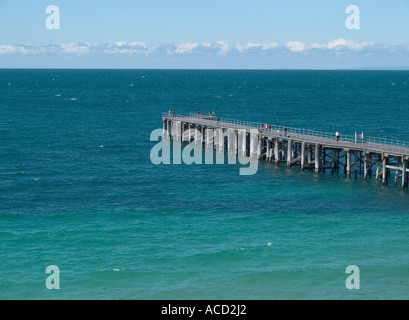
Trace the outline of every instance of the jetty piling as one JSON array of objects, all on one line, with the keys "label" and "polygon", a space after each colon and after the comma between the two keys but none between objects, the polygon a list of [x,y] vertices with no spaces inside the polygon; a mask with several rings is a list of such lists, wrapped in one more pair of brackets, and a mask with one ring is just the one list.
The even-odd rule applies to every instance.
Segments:
[{"label": "jetty piling", "polygon": [[393,172],[394,186],[398,186],[399,180],[402,188],[408,188],[409,156],[409,142],[396,141],[379,138],[366,137],[357,140],[355,136],[342,135],[341,139],[337,139],[335,135],[310,130],[290,128],[273,125],[266,127],[260,123],[236,120],[198,114],[183,115],[163,113],[162,117],[163,125],[163,135],[174,141],[181,142],[193,142],[221,152],[227,151],[229,155],[244,154],[279,165],[284,162],[288,168],[299,166],[301,170],[313,170],[318,173],[330,170],[332,174],[339,173],[341,166],[346,177],[362,175],[364,180],[372,177],[374,171],[375,180],[381,180],[383,185],[387,186]]}]

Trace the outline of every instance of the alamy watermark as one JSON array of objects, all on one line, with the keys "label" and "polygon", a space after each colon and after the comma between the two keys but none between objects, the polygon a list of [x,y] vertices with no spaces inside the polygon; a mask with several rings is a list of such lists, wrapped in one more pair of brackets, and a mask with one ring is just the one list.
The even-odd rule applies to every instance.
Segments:
[{"label": "alamy watermark", "polygon": [[352,30],[359,30],[360,28],[360,10],[358,6],[354,5],[349,5],[346,9],[346,14],[350,14],[349,15],[346,20],[345,25],[347,29]]},{"label": "alamy watermark", "polygon": [[[58,6],[54,5],[47,5],[45,12],[48,16],[45,21],[45,25],[48,30],[60,30],[60,10]],[[345,23],[346,28],[350,30],[360,30],[360,8],[356,5],[348,5],[345,11],[345,13],[349,15],[346,20]]]},{"label": "alamy watermark", "polygon": [[54,265],[49,265],[46,269],[46,274],[50,274],[46,279],[45,284],[46,288],[50,290],[56,289],[60,289],[60,270],[58,266]]},{"label": "alamy watermark", "polygon": [[49,15],[46,19],[45,24],[46,28],[50,30],[54,29],[59,30],[60,28],[60,10],[58,6],[54,5],[50,5],[46,7],[45,13]]},{"label": "alamy watermark", "polygon": [[350,265],[346,268],[345,273],[347,274],[351,274],[351,275],[347,277],[345,284],[347,289],[351,290],[356,289],[354,290],[359,290],[360,288],[360,271],[358,266],[354,265]]},{"label": "alamy watermark", "polygon": [[[251,129],[250,131],[229,129],[224,131],[220,129],[215,130],[208,128],[204,131],[204,135],[194,127],[181,132],[174,134],[172,144],[171,141],[171,136],[162,129],[157,129],[152,132],[150,136],[150,141],[160,141],[151,149],[150,156],[151,162],[156,165],[164,164],[167,165],[172,164],[176,165],[184,163],[188,165],[195,164],[199,165],[204,164],[225,164],[225,138],[227,141],[227,164],[237,165],[237,159],[239,164],[246,167],[241,167],[239,171],[240,175],[255,175],[258,169],[258,159],[257,155],[259,130],[255,129]],[[188,144],[182,147],[182,137],[187,137]],[[250,143],[250,154],[247,156],[248,139]]]}]

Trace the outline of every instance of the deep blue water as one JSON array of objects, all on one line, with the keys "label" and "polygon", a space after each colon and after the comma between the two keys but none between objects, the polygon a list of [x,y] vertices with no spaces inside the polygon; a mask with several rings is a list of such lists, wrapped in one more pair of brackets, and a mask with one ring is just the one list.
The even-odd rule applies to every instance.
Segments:
[{"label": "deep blue water", "polygon": [[[385,187],[373,180],[348,179],[343,175],[301,173],[299,168],[288,169],[261,162],[255,176],[239,176],[239,165],[152,165],[149,152],[156,142],[150,142],[151,131],[162,127],[161,114],[171,108],[179,113],[215,110],[221,117],[262,122],[352,135],[363,130],[368,135],[409,141],[409,72],[381,71],[264,71],[166,70],[0,70],[0,299],[409,299],[409,191],[393,187]],[[348,290],[345,285],[347,265],[357,265],[360,270],[360,290]],[[57,265],[60,270],[60,290],[48,290],[45,285],[48,265]]]}]

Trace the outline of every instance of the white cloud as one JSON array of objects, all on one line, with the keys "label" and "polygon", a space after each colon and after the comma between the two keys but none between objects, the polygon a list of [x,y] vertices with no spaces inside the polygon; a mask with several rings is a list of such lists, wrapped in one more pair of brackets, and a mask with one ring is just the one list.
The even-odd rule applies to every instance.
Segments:
[{"label": "white cloud", "polygon": [[142,42],[133,42],[129,43],[124,41],[119,41],[114,43],[114,45],[118,47],[139,47],[146,48],[148,47],[146,43]]},{"label": "white cloud", "polygon": [[358,43],[354,41],[340,38],[341,39],[336,39],[332,41],[327,44],[328,49],[334,49],[336,50],[342,48],[346,48],[350,50],[358,51],[361,50],[366,47],[369,46],[373,45],[373,43],[364,42]]},{"label": "white cloud", "polygon": [[222,41],[219,41],[215,43],[214,42],[213,47],[218,48],[218,50],[217,54],[223,56],[225,56],[230,50],[230,49],[229,45]]},{"label": "white cloud", "polygon": [[286,48],[290,50],[292,52],[301,52],[308,49],[308,47],[305,43],[297,41],[291,41],[286,43]]},{"label": "white cloud", "polygon": [[18,49],[18,47],[11,45],[0,45],[0,54],[8,54],[17,53]]},{"label": "white cloud", "polygon": [[308,47],[310,48],[308,49],[328,49],[328,45],[326,44],[315,43],[311,43]]},{"label": "white cloud", "polygon": [[84,55],[89,53],[90,51],[91,44],[86,43],[82,44],[72,43],[63,43],[59,45],[61,53],[71,54]]},{"label": "white cloud", "polygon": [[26,46],[18,45],[0,45],[0,55],[3,54],[38,54],[46,52],[48,50],[44,47],[42,46],[24,45]]},{"label": "white cloud", "polygon": [[249,50],[256,49],[260,49],[264,51],[271,50],[275,49],[279,47],[279,44],[275,42],[270,42],[272,43],[248,43],[243,46],[239,44],[237,44],[235,48],[236,48],[237,51],[242,52]]},{"label": "white cloud", "polygon": [[286,43],[286,48],[293,52],[300,52],[307,51],[312,49],[331,50],[340,50],[345,49],[353,51],[359,51],[365,48],[373,45],[373,43],[365,42],[361,42],[359,43],[352,40],[340,38],[339,39],[335,39],[329,42],[324,44],[320,43],[315,43],[307,44],[302,42],[296,41],[291,41]]},{"label": "white cloud", "polygon": [[117,55],[167,55],[171,56],[175,54],[198,55],[204,55],[218,57],[224,57],[231,53],[242,54],[249,52],[256,55],[261,54],[265,55],[269,51],[273,51],[284,56],[289,52],[296,54],[301,53],[319,54],[321,52],[358,52],[401,53],[409,51],[409,46],[406,44],[376,44],[364,41],[358,42],[349,39],[340,38],[324,43],[313,42],[308,44],[300,41],[290,41],[281,45],[276,42],[263,43],[251,42],[244,44],[238,44],[232,46],[223,41],[219,41],[211,43],[200,43],[192,42],[186,43],[153,45],[138,41],[133,42],[119,41],[105,44],[84,42],[78,43],[63,43],[40,45],[22,45],[0,44],[0,55],[49,55],[68,54],[81,56],[86,55],[103,54],[108,55],[112,54]]},{"label": "white cloud", "polygon": [[127,44],[127,42],[123,41],[118,41],[113,44],[118,47],[126,46]]},{"label": "white cloud", "polygon": [[247,43],[246,45],[242,46],[239,44],[236,45],[236,47],[237,51],[241,52],[252,49],[261,47],[262,45],[259,43]]},{"label": "white cloud", "polygon": [[131,55],[143,53],[150,53],[156,48],[150,46],[143,42],[133,42],[129,43],[124,41],[119,41],[112,44],[99,45],[95,44],[93,45],[93,49],[96,50],[101,50],[105,53],[110,54],[122,54]]},{"label": "white cloud", "polygon": [[261,47],[264,51],[275,49],[279,47],[279,44],[275,42],[270,42],[272,43],[263,43]]},{"label": "white cloud", "polygon": [[177,44],[176,47],[175,53],[183,53],[181,54],[187,53],[191,53],[198,47],[198,43],[184,43],[180,44]]}]

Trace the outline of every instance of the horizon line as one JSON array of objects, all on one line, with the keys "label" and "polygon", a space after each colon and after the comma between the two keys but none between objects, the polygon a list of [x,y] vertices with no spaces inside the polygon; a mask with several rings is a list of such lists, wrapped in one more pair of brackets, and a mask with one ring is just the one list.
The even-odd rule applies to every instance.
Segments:
[{"label": "horizon line", "polygon": [[212,71],[212,70],[241,71],[409,71],[409,66],[403,66],[397,67],[389,66],[391,67],[384,66],[382,67],[367,67],[345,68],[179,68],[175,67],[161,68],[148,67],[144,68],[127,68],[93,67],[0,67],[0,70],[207,70]]}]

